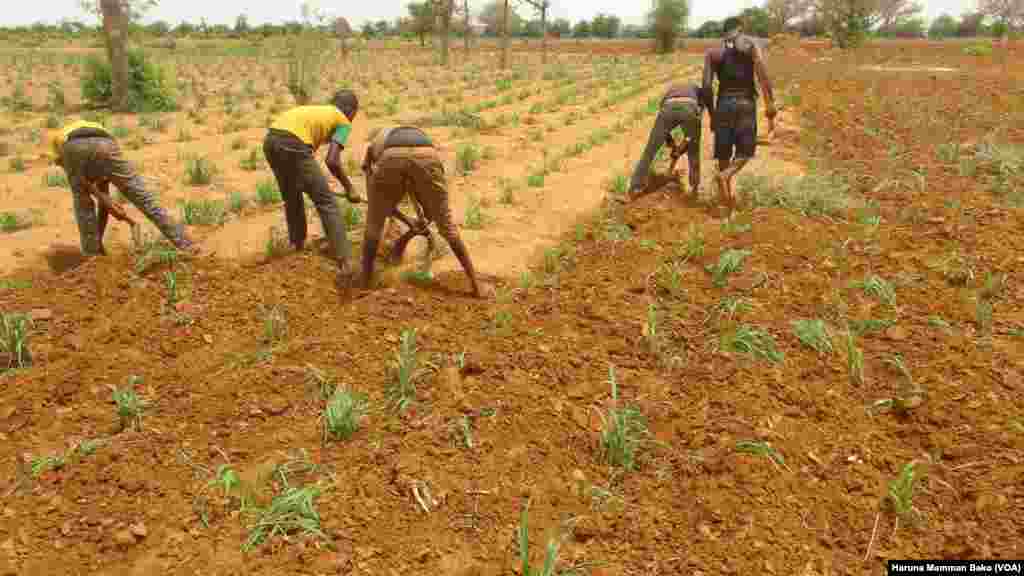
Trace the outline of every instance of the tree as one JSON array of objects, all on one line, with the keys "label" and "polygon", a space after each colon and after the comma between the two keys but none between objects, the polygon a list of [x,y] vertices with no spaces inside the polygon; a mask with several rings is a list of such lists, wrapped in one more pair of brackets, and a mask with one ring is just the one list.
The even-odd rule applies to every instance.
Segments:
[{"label": "tree", "polygon": [[621,25],[621,21],[617,16],[600,13],[595,16],[591,22],[591,29],[594,36],[605,38],[613,38],[618,36]]},{"label": "tree", "polygon": [[764,9],[771,23],[774,33],[780,33],[785,32],[787,28],[793,20],[797,19],[807,14],[811,3],[807,0],[767,0],[764,5]]},{"label": "tree", "polygon": [[539,31],[541,36],[542,50],[542,64],[547,64],[547,11],[550,6],[550,0],[521,0],[536,10],[540,16],[540,22]]},{"label": "tree", "polygon": [[[491,0],[482,8],[478,16],[479,20],[484,26],[484,34],[488,36],[500,36],[502,29],[505,0]],[[525,25],[524,21],[516,11],[514,7],[509,6],[510,29],[510,34],[515,35],[519,33]]]},{"label": "tree", "polygon": [[890,25],[880,27],[878,31],[879,36],[894,38],[924,38],[926,35],[926,27],[924,19],[919,17],[912,17],[900,20]]},{"label": "tree", "polygon": [[463,24],[464,44],[464,48],[467,55],[468,56],[470,49],[471,41],[470,39],[473,31],[470,23],[471,13],[469,7],[469,0],[463,0],[463,14],[464,20]]},{"label": "tree", "polygon": [[661,54],[674,52],[677,38],[685,31],[689,16],[689,7],[688,0],[657,0],[654,10],[649,13],[648,17],[655,39],[655,51]]},{"label": "tree", "polygon": [[742,23],[744,32],[753,36],[762,37],[767,37],[771,35],[773,30],[773,24],[770,16],[767,11],[761,8],[753,7],[744,10],[738,15]]},{"label": "tree", "polygon": [[574,38],[588,38],[592,35],[592,31],[591,26],[589,21],[585,20],[581,20],[574,25],[573,29],[572,34]]},{"label": "tree", "polygon": [[867,33],[875,24],[879,11],[879,0],[812,0],[812,6],[815,13],[822,21],[829,35],[839,48],[843,49],[856,47],[863,41]]},{"label": "tree", "polygon": [[501,23],[501,53],[500,68],[507,69],[509,65],[509,36],[512,12],[509,4],[509,0],[503,0]]},{"label": "tree", "polygon": [[569,36],[571,32],[571,24],[567,19],[562,18],[554,20],[550,29],[552,34],[558,37]]},{"label": "tree", "polygon": [[922,5],[911,0],[878,0],[878,8],[877,21],[881,29],[890,29],[895,27],[904,21],[917,16],[921,14],[924,9]]},{"label": "tree", "polygon": [[239,34],[243,34],[248,33],[250,29],[247,16],[244,14],[240,14],[236,19],[234,31]]},{"label": "tree", "polygon": [[372,38],[376,36],[376,30],[372,22],[367,21],[362,24],[361,30],[361,34],[366,38]]},{"label": "tree", "polygon": [[956,36],[957,30],[957,21],[950,14],[942,14],[934,20],[929,28],[928,33],[929,38],[937,39],[950,38]]},{"label": "tree", "polygon": [[997,21],[1004,23],[1011,29],[1016,29],[1024,25],[1024,0],[978,0],[979,13],[991,17]]},{"label": "tree", "polygon": [[449,62],[449,45],[452,20],[456,12],[456,7],[455,0],[427,0],[432,3],[431,12],[436,15],[440,26],[438,32],[440,37],[441,65],[446,67]]},{"label": "tree", "polygon": [[335,35],[340,39],[341,45],[341,50],[343,55],[347,57],[348,53],[347,39],[352,33],[352,29],[348,21],[343,17],[338,17],[334,18],[333,27]]},{"label": "tree", "polygon": [[[139,23],[148,11],[158,5],[158,0],[119,0],[120,10],[128,23]],[[103,0],[79,0],[79,4],[83,11],[95,17],[102,18],[107,14],[102,8]]]},{"label": "tree", "polygon": [[420,2],[411,2],[407,5],[407,9],[411,18],[412,31],[419,37],[421,46],[425,46],[425,39],[427,34],[433,32],[435,20],[433,10],[433,2],[430,0],[424,0]]},{"label": "tree", "polygon": [[112,103],[115,111],[128,111],[129,105],[129,67],[126,36],[127,32],[128,14],[125,10],[122,0],[101,0],[100,8],[102,13],[104,34],[108,58],[111,65]]},{"label": "tree", "polygon": [[717,38],[721,36],[723,32],[723,25],[721,21],[710,20],[703,23],[693,34],[694,37],[699,38]]},{"label": "tree", "polygon": [[957,26],[957,36],[962,38],[979,36],[983,31],[983,21],[986,16],[978,11],[973,13],[966,13],[962,15],[960,21]]},{"label": "tree", "polygon": [[523,28],[524,22],[507,0],[490,0],[482,9],[479,15],[479,19],[485,25],[485,35],[494,36],[501,35],[501,45],[500,68],[508,68],[509,56],[509,36],[515,34]]},{"label": "tree", "polygon": [[165,21],[161,20],[157,20],[146,27],[149,32],[154,35],[159,37],[168,34],[170,30],[169,24]]}]

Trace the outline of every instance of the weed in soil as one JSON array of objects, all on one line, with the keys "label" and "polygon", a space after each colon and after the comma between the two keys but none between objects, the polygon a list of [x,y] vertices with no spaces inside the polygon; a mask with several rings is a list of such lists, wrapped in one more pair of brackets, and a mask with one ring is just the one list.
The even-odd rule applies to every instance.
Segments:
[{"label": "weed in soil", "polygon": [[24,368],[33,365],[33,360],[29,345],[29,338],[32,322],[28,315],[13,313],[0,313],[0,349],[7,358],[6,366],[1,370]]}]

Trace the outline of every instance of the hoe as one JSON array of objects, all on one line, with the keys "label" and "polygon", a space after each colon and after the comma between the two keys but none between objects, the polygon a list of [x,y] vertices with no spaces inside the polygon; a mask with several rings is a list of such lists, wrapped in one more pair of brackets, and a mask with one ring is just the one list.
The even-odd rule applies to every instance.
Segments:
[{"label": "hoe", "polygon": [[[435,250],[434,238],[429,229],[430,222],[426,219],[423,209],[414,195],[410,195],[411,202],[416,210],[416,219],[412,220],[397,208],[392,212],[391,216],[403,223],[407,229],[394,243],[390,252],[389,261],[393,266],[401,262],[408,243],[417,236],[422,236],[426,238],[428,249],[428,254],[433,254]],[[344,194],[333,192],[336,197],[344,198]],[[354,203],[363,203],[362,199],[358,197]]]},{"label": "hoe", "polygon": [[140,230],[139,224],[130,218],[121,206],[113,202],[109,195],[99,189],[97,182],[87,180],[86,184],[89,194],[95,197],[102,207],[116,219],[125,222],[131,226],[131,234],[133,242],[137,244],[141,241]]}]

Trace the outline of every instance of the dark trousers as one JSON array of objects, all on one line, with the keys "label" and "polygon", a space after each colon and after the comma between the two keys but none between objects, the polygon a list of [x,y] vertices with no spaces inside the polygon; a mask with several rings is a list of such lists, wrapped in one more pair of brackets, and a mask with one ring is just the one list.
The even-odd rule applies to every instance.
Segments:
[{"label": "dark trousers", "polygon": [[328,185],[327,179],[314,158],[312,148],[293,135],[271,129],[264,140],[263,151],[281,190],[290,242],[295,248],[301,250],[304,246],[307,234],[307,226],[303,193],[308,195],[318,213],[333,256],[341,264],[347,263],[351,249],[338,205]]},{"label": "dark trousers", "polygon": [[756,102],[753,98],[743,95],[722,95],[717,102],[713,128],[715,140],[714,146],[715,158],[721,161],[729,161],[735,158],[753,158],[756,152],[757,138],[757,113]]},{"label": "dark trousers", "polygon": [[174,222],[168,214],[157,202],[154,196],[145,189],[143,180],[130,163],[124,159],[116,141],[107,137],[79,137],[67,140],[62,149],[63,166],[68,177],[74,200],[74,214],[79,230],[82,253],[93,255],[105,253],[103,246],[103,236],[110,216],[102,206],[98,207],[92,196],[83,187],[85,181],[98,182],[102,192],[107,192],[108,184],[112,181],[121,194],[141,211],[144,216],[158,228],[164,236],[180,249],[191,247],[191,241],[187,238],[181,225]]},{"label": "dark trousers", "polygon": [[701,112],[696,102],[686,100],[679,102],[668,100],[663,105],[657,116],[643,153],[634,170],[630,184],[630,190],[640,189],[644,187],[652,163],[659,150],[666,143],[666,134],[678,126],[682,126],[687,137],[693,140],[693,153],[700,154],[701,130]]}]

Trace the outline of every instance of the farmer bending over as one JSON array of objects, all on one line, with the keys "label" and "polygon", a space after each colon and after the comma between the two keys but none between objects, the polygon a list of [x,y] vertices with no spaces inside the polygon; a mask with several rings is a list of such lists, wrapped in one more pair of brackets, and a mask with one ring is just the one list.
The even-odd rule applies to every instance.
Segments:
[{"label": "farmer bending over", "polygon": [[474,296],[480,297],[482,294],[472,262],[453,222],[449,204],[443,163],[430,138],[420,129],[408,126],[396,126],[372,132],[362,167],[367,180],[368,211],[364,238],[360,287],[369,288],[373,274],[375,258],[385,222],[395,211],[407,193],[421,208],[426,220],[437,224],[438,230],[448,243],[470,280]]},{"label": "farmer bending over", "polygon": [[[673,161],[686,152],[689,163],[689,180],[692,196],[697,197],[700,183],[700,158],[701,152],[702,116],[705,105],[701,88],[695,84],[673,85],[669,87],[661,102],[661,107],[649,136],[643,155],[636,166],[630,184],[630,196],[635,195],[644,187],[649,175],[650,166],[662,145],[668,143],[672,151]],[[682,127],[686,140],[685,148],[677,145],[671,134],[672,130],[678,126]]]},{"label": "farmer bending over", "polygon": [[335,94],[330,104],[300,106],[290,109],[277,118],[269,128],[263,144],[264,155],[272,170],[282,194],[290,243],[297,250],[303,250],[306,238],[307,228],[303,193],[308,194],[319,215],[332,257],[337,261],[342,275],[348,274],[350,248],[340,211],[325,176],[315,160],[314,153],[326,142],[328,147],[325,163],[330,171],[344,188],[346,197],[351,201],[358,201],[351,182],[344,171],[340,157],[351,131],[351,123],[358,111],[358,101],[354,93],[348,90],[341,90]]},{"label": "farmer bending over", "polygon": [[113,182],[122,195],[138,209],[179,249],[195,253],[199,249],[186,234],[182,224],[175,224],[167,213],[146,189],[142,178],[124,157],[116,140],[101,124],[81,120],[70,124],[50,136],[49,143],[54,164],[61,167],[67,175],[73,196],[74,214],[80,234],[81,250],[85,256],[106,255],[103,239],[109,217],[112,213],[120,219],[131,221],[119,206],[111,202],[109,195],[109,183]]}]

